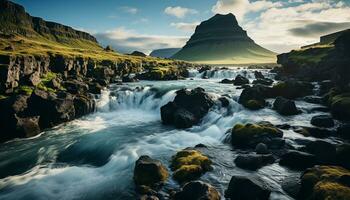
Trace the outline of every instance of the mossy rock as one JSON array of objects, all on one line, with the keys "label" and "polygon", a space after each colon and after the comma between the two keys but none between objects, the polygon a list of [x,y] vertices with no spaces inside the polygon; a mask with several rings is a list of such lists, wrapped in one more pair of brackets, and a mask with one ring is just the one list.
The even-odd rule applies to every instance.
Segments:
[{"label": "mossy rock", "polygon": [[272,138],[281,137],[283,136],[283,132],[271,124],[267,122],[262,122],[255,124],[251,124],[249,123],[244,125],[242,124],[236,124],[233,128],[231,134],[231,141],[232,145],[239,147],[255,147],[255,145],[259,143],[265,138]]},{"label": "mossy rock", "polygon": [[248,100],[245,104],[244,102],[244,107],[245,107],[251,110],[257,110],[261,109],[265,107],[266,102],[257,100]]},{"label": "mossy rock", "polygon": [[211,164],[212,164],[211,160],[200,152],[196,150],[195,150],[186,149],[179,152],[174,156],[173,156],[171,164],[171,168],[174,172],[173,176],[175,180],[179,181],[180,182],[184,182],[196,179],[206,172],[211,170],[212,169]]},{"label": "mossy rock", "polygon": [[159,161],[151,158],[148,156],[141,156],[136,162],[136,163],[134,171],[134,180],[137,186],[138,185],[143,185],[153,187],[160,184],[164,183],[167,179],[169,175],[167,170],[165,166]]},{"label": "mossy rock", "polygon": [[305,171],[301,178],[301,189],[299,193],[300,199],[321,200],[337,200],[342,199],[340,200],[350,199],[350,171],[338,166],[316,166]]},{"label": "mossy rock", "polygon": [[345,93],[343,94],[337,95],[331,98],[330,100],[330,104],[332,115],[337,118],[341,120],[349,120],[350,118],[350,93]]},{"label": "mossy rock", "polygon": [[33,93],[34,89],[34,88],[30,86],[22,85],[23,86],[18,86],[20,87],[16,88],[15,93],[20,94],[31,95]]}]

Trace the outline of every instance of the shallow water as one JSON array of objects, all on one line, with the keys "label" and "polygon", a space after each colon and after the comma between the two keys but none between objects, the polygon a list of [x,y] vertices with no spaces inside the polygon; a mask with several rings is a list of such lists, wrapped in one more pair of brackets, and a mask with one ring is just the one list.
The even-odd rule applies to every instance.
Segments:
[{"label": "shallow water", "polygon": [[[226,131],[239,122],[244,123],[248,122],[269,121],[274,124],[310,125],[310,118],[321,113],[309,111],[317,105],[299,101],[295,103],[304,111],[301,115],[286,117],[281,116],[269,108],[258,111],[248,111],[236,102],[242,90],[230,84],[218,84],[222,78],[234,78],[237,74],[241,74],[252,80],[254,76],[251,70],[241,69],[230,70],[217,70],[210,73],[209,79],[200,79],[202,75],[193,71],[190,79],[179,81],[168,81],[164,82],[146,81],[119,86],[115,85],[104,91],[97,100],[98,109],[95,113],[54,128],[34,138],[11,141],[0,146],[0,199],[23,199],[27,200],[58,199],[135,199],[136,195],[132,178],[135,161],[142,155],[149,155],[154,158],[159,159],[168,166],[170,158],[177,151],[187,147],[192,147],[200,143],[209,147],[200,149],[214,161],[214,170],[205,174],[201,179],[206,181],[213,185],[223,194],[232,175],[243,174],[257,174],[265,180],[274,191],[269,199],[292,199],[281,190],[280,184],[284,177],[300,173],[282,167],[277,164],[266,166],[255,172],[240,169],[236,167],[233,161],[239,152],[224,142]],[[229,108],[222,108],[219,103],[207,114],[199,125],[185,130],[178,130],[170,126],[161,125],[160,116],[160,107],[173,100],[176,90],[183,88],[202,87],[216,98],[222,95],[231,97]],[[311,140],[314,138],[306,138],[291,131],[284,131],[284,136],[290,144],[295,145],[294,140],[299,139]],[[170,179],[165,186],[165,190],[169,188],[179,187],[177,183]],[[261,70],[265,76],[271,77],[267,70]]]}]

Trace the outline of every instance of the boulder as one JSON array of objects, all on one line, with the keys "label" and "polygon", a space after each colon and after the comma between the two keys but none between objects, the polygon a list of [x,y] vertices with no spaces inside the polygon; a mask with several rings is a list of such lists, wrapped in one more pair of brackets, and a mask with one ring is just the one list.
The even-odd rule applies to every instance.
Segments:
[{"label": "boulder", "polygon": [[242,85],[249,84],[249,80],[243,76],[239,74],[240,75],[237,75],[234,81],[234,85],[239,86],[237,85]]},{"label": "boulder", "polygon": [[334,126],[334,121],[332,117],[328,115],[320,115],[312,117],[311,122],[311,124],[315,126],[329,128]]},{"label": "boulder", "polygon": [[224,107],[228,107],[230,103],[228,98],[223,96],[218,99],[221,103],[221,106]]},{"label": "boulder", "polygon": [[177,154],[172,157],[171,165],[171,169],[175,172],[173,174],[173,178],[179,182],[184,182],[193,180],[198,178],[203,174],[208,171],[212,170],[211,164],[212,164],[211,160],[206,156],[205,156],[200,152],[196,150],[189,149],[185,149],[176,153]]},{"label": "boulder", "polygon": [[337,134],[341,137],[346,139],[350,139],[350,123],[348,123],[340,125],[337,129]]},{"label": "boulder", "polygon": [[267,145],[263,143],[258,143],[260,144],[257,144],[255,148],[255,152],[258,154],[268,154],[269,152]]},{"label": "boulder", "polygon": [[81,117],[87,114],[91,113],[95,111],[95,102],[93,97],[88,95],[86,96],[82,95],[78,95],[74,97],[74,101],[75,115],[76,119],[77,117]]},{"label": "boulder", "polygon": [[350,153],[350,144],[347,143],[337,146],[336,151],[336,155],[335,157],[337,165],[338,165],[350,170],[350,161],[349,157]]},{"label": "boulder", "polygon": [[265,122],[259,122],[261,123],[253,124],[236,124],[233,128],[231,132],[231,141],[232,145],[236,147],[243,148],[249,147],[254,148],[257,144],[268,141],[274,138],[282,138],[283,134],[283,132],[277,128],[272,125],[271,123]]},{"label": "boulder", "polygon": [[225,192],[225,197],[230,199],[245,200],[251,199],[258,200],[268,200],[271,192],[266,183],[261,179],[259,177],[251,176],[246,177],[242,176],[232,176],[228,188]]},{"label": "boulder", "polygon": [[220,83],[225,84],[233,84],[234,82],[234,80],[226,79],[224,79],[220,81]]},{"label": "boulder", "polygon": [[218,191],[212,186],[207,183],[205,183],[201,181],[192,181],[186,184],[185,184],[183,188],[178,192],[174,195],[173,199],[176,200],[219,200],[222,198],[221,197]]},{"label": "boulder", "polygon": [[320,140],[315,140],[317,141],[312,141],[306,145],[306,151],[314,155],[315,155],[317,162],[323,164],[333,164],[335,163],[336,151],[336,146],[328,142]]},{"label": "boulder", "polygon": [[252,87],[248,87],[243,90],[239,98],[238,103],[242,104],[245,107],[249,109],[255,110],[260,109],[266,106],[266,103],[265,98],[268,97],[268,92],[270,88],[263,86],[259,84],[260,85],[255,85]]},{"label": "boulder", "polygon": [[294,132],[304,135],[306,137],[313,136],[311,137],[320,138],[325,138],[330,136],[331,135],[335,134],[335,131],[323,128],[313,127],[294,127]]},{"label": "boulder", "polygon": [[266,78],[259,78],[255,80],[254,79],[253,84],[260,84],[269,86],[273,84],[273,80]]},{"label": "boulder", "polygon": [[162,184],[166,181],[169,175],[167,170],[165,166],[159,161],[151,158],[149,156],[143,155],[136,162],[134,170],[134,180],[136,185],[144,185],[152,187]]},{"label": "boulder", "polygon": [[28,79],[27,82],[30,86],[37,86],[41,81],[40,74],[39,72],[35,72],[31,74],[26,78]]},{"label": "boulder", "polygon": [[279,164],[283,166],[285,166],[289,168],[299,170],[303,170],[310,167],[314,166],[316,163],[316,159],[315,155],[299,151],[291,150],[281,156],[281,158]]},{"label": "boulder", "polygon": [[301,177],[301,186],[299,194],[297,199],[308,199],[312,200],[327,199],[333,200],[340,199],[350,199],[350,182],[349,184],[350,176],[350,171],[345,169],[341,167],[333,166],[316,166],[306,170]]},{"label": "boulder", "polygon": [[343,94],[337,95],[335,96],[330,99],[330,106],[332,115],[336,118],[340,120],[345,120],[345,121],[350,119],[350,93],[345,93],[347,94]]},{"label": "boulder", "polygon": [[161,119],[164,124],[170,124],[174,125],[179,128],[187,128],[192,126],[196,124],[207,114],[209,110],[214,104],[214,100],[201,88],[196,88],[192,90],[183,89],[176,92],[177,94],[173,102],[169,102],[169,103],[161,107]]},{"label": "boulder", "polygon": [[281,97],[277,97],[273,104],[273,109],[275,109],[279,114],[284,115],[295,115],[300,113],[300,112],[297,108],[294,101]]},{"label": "boulder", "polygon": [[244,169],[255,170],[256,170],[266,165],[274,163],[275,159],[271,154],[269,155],[263,155],[250,154],[246,155],[239,155],[234,161],[236,165],[237,166]]},{"label": "boulder", "polygon": [[280,96],[285,98],[292,99],[300,97],[302,97],[313,94],[313,86],[311,83],[307,82],[298,81],[292,80],[288,80],[284,82],[280,82],[273,86],[272,90],[275,97]]},{"label": "boulder", "polygon": [[301,184],[300,175],[298,174],[296,175],[292,175],[284,178],[281,185],[283,190],[290,196],[296,199],[297,199],[301,186]]},{"label": "boulder", "polygon": [[265,78],[263,74],[261,73],[263,72],[258,71],[254,71],[254,75],[256,79],[264,79]]},{"label": "boulder", "polygon": [[18,132],[17,134],[21,135],[24,137],[32,137],[37,135],[41,132],[39,124],[39,120],[40,116],[28,117],[22,117],[24,118],[18,117],[16,115],[16,122],[17,120],[16,127],[16,132]]}]

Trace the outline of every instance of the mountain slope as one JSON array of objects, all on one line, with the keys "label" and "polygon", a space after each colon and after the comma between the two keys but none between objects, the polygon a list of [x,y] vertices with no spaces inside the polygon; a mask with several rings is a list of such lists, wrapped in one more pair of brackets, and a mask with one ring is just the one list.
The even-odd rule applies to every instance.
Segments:
[{"label": "mountain slope", "polygon": [[169,58],[171,57],[179,51],[182,49],[180,48],[166,48],[164,49],[157,49],[152,51],[150,55],[150,56],[162,58]]},{"label": "mountain slope", "polygon": [[233,64],[256,63],[273,63],[276,59],[276,54],[256,44],[239,25],[234,15],[232,14],[222,15],[218,14],[197,26],[195,32],[190,39],[182,49],[171,58],[191,61],[218,64]]}]

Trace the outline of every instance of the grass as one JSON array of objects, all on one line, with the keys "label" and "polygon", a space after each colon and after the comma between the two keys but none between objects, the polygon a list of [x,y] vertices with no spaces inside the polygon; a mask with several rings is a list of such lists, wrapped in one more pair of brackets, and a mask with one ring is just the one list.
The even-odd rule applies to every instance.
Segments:
[{"label": "grass", "polygon": [[[7,37],[0,37],[0,55],[24,55],[39,56],[58,55],[62,55],[66,57],[75,57],[88,58],[97,61],[110,60],[115,62],[128,60],[133,63],[140,63],[141,61],[148,62],[154,62],[168,64],[174,61],[169,60],[151,57],[141,57],[128,55],[124,55],[119,53],[110,51],[106,51],[98,44],[91,41],[81,39],[61,38],[56,38],[56,40],[50,39],[51,36],[47,36],[35,35],[31,37],[26,37],[19,35],[12,35]],[[12,49],[6,49],[11,46]]]},{"label": "grass", "polygon": [[304,49],[296,50],[294,50],[290,52],[288,58],[294,62],[295,63],[302,65],[310,65],[319,63],[322,59],[329,55],[329,54],[334,48],[334,46],[332,45],[321,45],[323,46],[318,46]]}]

